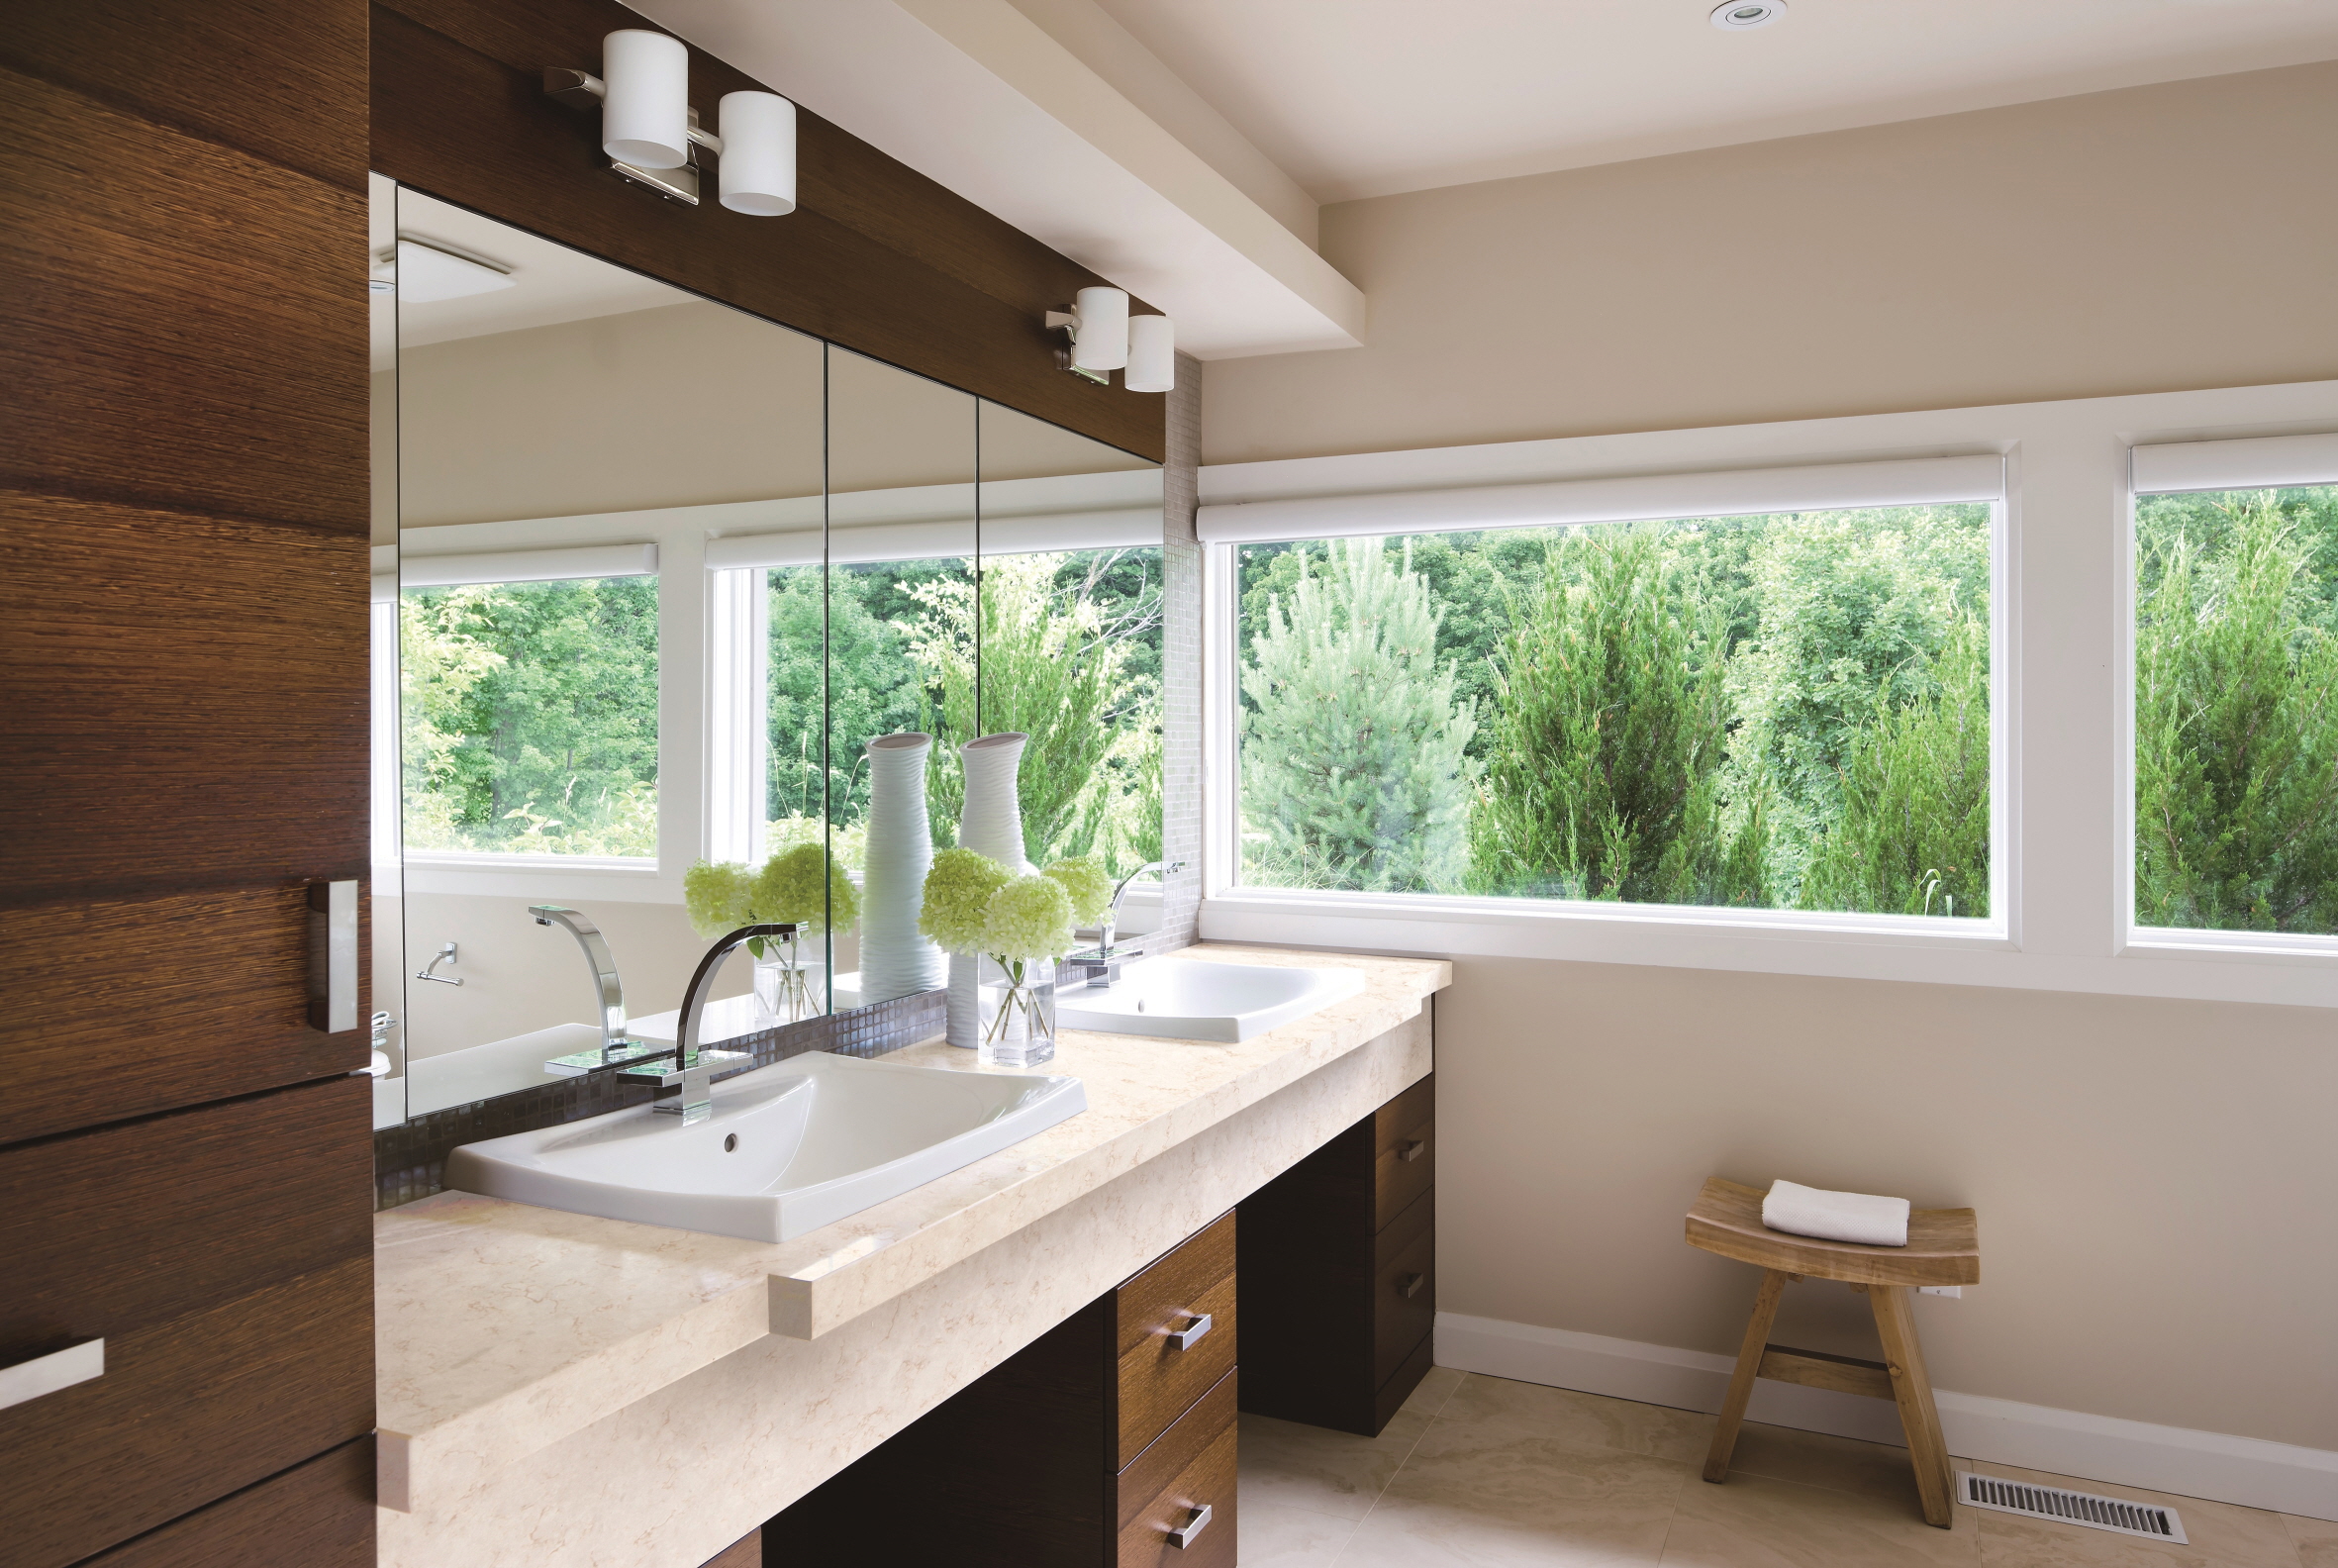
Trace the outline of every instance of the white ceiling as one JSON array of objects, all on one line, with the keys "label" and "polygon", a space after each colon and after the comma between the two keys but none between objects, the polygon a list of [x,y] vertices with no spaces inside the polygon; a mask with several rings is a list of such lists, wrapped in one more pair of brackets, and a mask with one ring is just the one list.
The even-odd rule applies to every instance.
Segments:
[{"label": "white ceiling", "polygon": [[1759,30],[1724,34],[1707,21],[1715,0],[1094,0],[1320,203],[1325,203],[2148,83],[2338,57],[2338,0],[1791,0],[1783,18]]}]

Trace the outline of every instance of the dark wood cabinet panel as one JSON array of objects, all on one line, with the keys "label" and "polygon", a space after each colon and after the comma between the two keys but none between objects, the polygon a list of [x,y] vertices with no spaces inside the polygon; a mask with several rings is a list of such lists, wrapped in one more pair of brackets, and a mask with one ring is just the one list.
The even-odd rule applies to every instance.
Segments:
[{"label": "dark wood cabinet panel", "polygon": [[[372,1568],[375,1561],[375,1461],[371,1435],[351,1441],[90,1559],[85,1568]],[[752,1568],[751,1564],[724,1564],[722,1568]]]},{"label": "dark wood cabinet panel", "polygon": [[1206,1395],[1183,1414],[1173,1425],[1118,1474],[1118,1497],[1117,1525],[1123,1533],[1220,1433],[1238,1421],[1238,1371],[1228,1371]]},{"label": "dark wood cabinet panel", "polygon": [[[799,108],[799,209],[783,219],[746,218],[710,201],[693,209],[615,178],[598,161],[598,119],[543,97],[539,69],[560,62],[595,69],[606,31],[654,25],[613,0],[403,0],[372,8],[373,168],[425,192],[1160,461],[1166,452],[1165,399],[1092,384],[1063,370],[1039,315],[1097,277],[956,195]],[[700,51],[692,50],[693,101],[710,114],[722,91],[762,85]]]},{"label": "dark wood cabinet panel", "polygon": [[1155,1331],[1120,1355],[1118,1374],[1118,1464],[1126,1465],[1236,1364],[1238,1347],[1237,1289],[1231,1269],[1214,1285],[1194,1298],[1168,1326],[1181,1326],[1195,1318],[1208,1317],[1211,1323],[1204,1336],[1181,1347],[1164,1331]]},{"label": "dark wood cabinet panel", "polygon": [[150,0],[75,0],[75,4],[11,6],[0,66],[47,79],[117,108],[354,190],[362,190],[366,168],[365,128],[360,95],[365,63],[364,14],[350,4],[308,6],[301,27],[285,27],[281,7],[262,0],[206,0],[202,6],[156,5]]},{"label": "dark wood cabinet panel", "polygon": [[[1243,1410],[1286,1420],[1375,1435],[1428,1369],[1425,1351],[1434,1318],[1433,1076],[1421,1080],[1241,1203],[1238,1267],[1245,1301]],[[1404,1161],[1402,1151],[1417,1142],[1421,1157]],[[1382,1224],[1395,1198],[1411,1199]],[[1428,1167],[1429,1181],[1412,1174],[1413,1164]]]},{"label": "dark wood cabinet panel", "polygon": [[[0,482],[28,489],[289,524],[364,537],[368,530],[364,195],[124,114],[41,79],[0,70],[0,133],[10,149],[11,178],[0,184],[0,384],[7,385],[8,440],[0,447]],[[146,570],[188,584],[186,569],[159,557]],[[297,596],[310,585],[288,574],[279,590]],[[194,649],[140,648],[156,661]]]},{"label": "dark wood cabinet panel", "polygon": [[[1198,1451],[1161,1486],[1130,1512],[1134,1515],[1120,1529],[1116,1555],[1117,1568],[1234,1568],[1237,1558],[1238,1431],[1234,1421],[1235,1389],[1227,1387],[1222,1418],[1213,1426],[1210,1420],[1217,1412],[1196,1407],[1159,1443],[1186,1451],[1185,1431],[1191,1426]],[[1201,1525],[1182,1546],[1170,1537],[1169,1530]]]},{"label": "dark wood cabinet panel", "polygon": [[[367,543],[364,537],[9,490],[0,494],[0,645],[6,648],[13,774],[0,816],[0,904],[81,899],[149,889],[229,886],[366,875],[368,791]],[[171,924],[167,934],[190,957],[213,934],[199,924]]]}]

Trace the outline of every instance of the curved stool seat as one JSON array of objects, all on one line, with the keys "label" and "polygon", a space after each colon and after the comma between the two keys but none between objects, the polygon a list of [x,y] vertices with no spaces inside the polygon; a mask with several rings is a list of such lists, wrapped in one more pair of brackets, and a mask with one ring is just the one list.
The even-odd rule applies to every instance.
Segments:
[{"label": "curved stool seat", "polygon": [[[1976,1214],[1970,1209],[1910,1211],[1906,1247],[1874,1246],[1789,1234],[1767,1228],[1760,1221],[1764,1190],[1710,1177],[1686,1218],[1686,1239],[1698,1247],[1765,1269],[1703,1475],[1707,1482],[1723,1482],[1756,1377],[1892,1400],[1899,1410],[1927,1522],[1946,1529],[1952,1522],[1952,1477],[1931,1389],[1908,1305],[1910,1287],[1974,1284],[1980,1279]],[[1768,1336],[1785,1285],[1806,1278],[1836,1280],[1868,1295],[1887,1359],[1877,1362],[1771,1345]]]}]

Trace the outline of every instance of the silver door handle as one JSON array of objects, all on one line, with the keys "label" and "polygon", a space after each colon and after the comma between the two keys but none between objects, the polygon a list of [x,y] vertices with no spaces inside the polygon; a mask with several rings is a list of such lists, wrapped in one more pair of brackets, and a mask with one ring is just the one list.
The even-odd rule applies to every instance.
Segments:
[{"label": "silver door handle", "polygon": [[308,1022],[313,1029],[332,1034],[357,1028],[359,882],[353,879],[307,884],[309,955]]},{"label": "silver door handle", "polygon": [[1214,1324],[1213,1317],[1208,1314],[1192,1315],[1192,1321],[1185,1328],[1167,1330],[1167,1335],[1174,1349],[1183,1350],[1188,1349],[1210,1332]]},{"label": "silver door handle", "polygon": [[1168,1528],[1166,1533],[1169,1544],[1173,1547],[1183,1549],[1199,1536],[1212,1519],[1213,1511],[1211,1504],[1203,1504],[1197,1507],[1192,1517],[1184,1524]]},{"label": "silver door handle", "polygon": [[0,1369],[0,1409],[11,1407],[74,1385],[101,1377],[104,1372],[104,1339],[100,1337]]}]

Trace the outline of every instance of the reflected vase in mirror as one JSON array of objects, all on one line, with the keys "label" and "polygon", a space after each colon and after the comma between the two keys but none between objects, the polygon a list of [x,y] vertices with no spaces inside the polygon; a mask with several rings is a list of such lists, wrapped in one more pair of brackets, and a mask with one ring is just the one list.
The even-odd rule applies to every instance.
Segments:
[{"label": "reflected vase in mirror", "polygon": [[[1027,735],[1019,732],[981,736],[961,747],[964,785],[964,801],[956,845],[989,856],[1018,876],[1031,869],[1024,855],[1023,823],[1018,791],[1018,774]],[[949,1045],[979,1049],[983,1031],[978,999],[978,959],[970,953],[954,953],[950,957],[945,1034]]]},{"label": "reflected vase in mirror", "polygon": [[755,1021],[758,1026],[793,1024],[826,1012],[826,966],[809,950],[801,932],[760,943],[760,951],[754,953],[752,986],[755,1003]]}]

